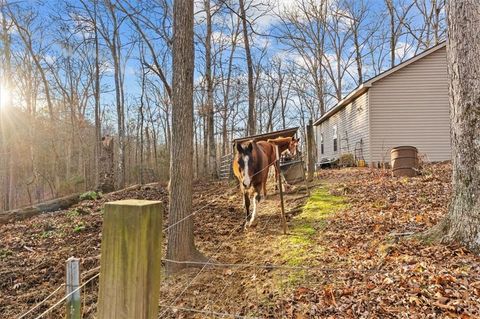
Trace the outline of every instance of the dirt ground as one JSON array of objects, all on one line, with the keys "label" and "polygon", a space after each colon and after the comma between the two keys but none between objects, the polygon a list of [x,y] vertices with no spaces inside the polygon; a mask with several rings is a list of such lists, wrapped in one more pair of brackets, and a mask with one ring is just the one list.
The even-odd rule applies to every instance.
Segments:
[{"label": "dirt ground", "polygon": [[[392,178],[387,171],[366,169],[325,170],[312,182],[312,197],[302,210],[308,198],[304,189],[298,187],[285,196],[289,225],[289,235],[283,235],[280,220],[278,195],[270,195],[261,205],[256,228],[247,232],[242,229],[244,214],[236,185],[223,182],[195,185],[194,207],[201,210],[196,216],[196,241],[199,249],[215,263],[223,263],[222,267],[192,268],[162,282],[160,305],[161,318],[403,318],[480,318],[480,259],[463,248],[418,242],[411,234],[428,229],[446,213],[450,194],[450,164],[438,164],[426,167],[421,176],[413,178]],[[164,186],[158,185],[121,193],[94,201],[85,201],[70,210],[40,216],[23,221],[0,226],[0,318],[15,318],[46,297],[64,282],[66,258],[72,256],[81,258],[84,282],[96,274],[99,263],[103,202],[112,200],[130,198],[161,200],[166,206],[168,197]],[[97,286],[98,280],[92,280],[82,292],[84,318],[94,318]],[[62,297],[64,290],[60,289],[52,298],[24,318],[34,318]],[[64,310],[61,306],[44,318],[61,318]]]}]

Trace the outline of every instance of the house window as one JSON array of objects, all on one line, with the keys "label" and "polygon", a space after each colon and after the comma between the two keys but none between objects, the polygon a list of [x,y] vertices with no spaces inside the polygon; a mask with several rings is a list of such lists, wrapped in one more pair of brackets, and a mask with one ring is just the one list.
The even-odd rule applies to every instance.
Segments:
[{"label": "house window", "polygon": [[321,153],[323,156],[324,152],[324,135],[322,132],[320,135],[320,145]]},{"label": "house window", "polygon": [[338,138],[337,129],[337,125],[334,125],[333,128],[333,151],[336,152],[338,151]]}]

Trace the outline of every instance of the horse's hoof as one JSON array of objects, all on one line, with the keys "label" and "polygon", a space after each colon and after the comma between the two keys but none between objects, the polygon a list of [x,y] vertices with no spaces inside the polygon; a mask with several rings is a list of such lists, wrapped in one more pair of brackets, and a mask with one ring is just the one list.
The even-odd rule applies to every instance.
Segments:
[{"label": "horse's hoof", "polygon": [[253,227],[257,226],[258,223],[257,220],[253,220],[255,221],[250,221],[249,223],[249,227]]}]

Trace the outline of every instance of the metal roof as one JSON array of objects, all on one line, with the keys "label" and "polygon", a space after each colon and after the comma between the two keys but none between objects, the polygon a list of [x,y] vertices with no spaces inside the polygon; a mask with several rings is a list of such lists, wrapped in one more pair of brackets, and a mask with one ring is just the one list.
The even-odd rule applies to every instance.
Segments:
[{"label": "metal roof", "polygon": [[260,134],[239,138],[235,139],[231,142],[234,144],[239,142],[241,143],[249,140],[253,140],[258,141],[272,139],[280,137],[293,137],[296,133],[298,131],[299,127],[293,127],[295,128],[290,128],[283,130],[275,131],[267,133]]}]

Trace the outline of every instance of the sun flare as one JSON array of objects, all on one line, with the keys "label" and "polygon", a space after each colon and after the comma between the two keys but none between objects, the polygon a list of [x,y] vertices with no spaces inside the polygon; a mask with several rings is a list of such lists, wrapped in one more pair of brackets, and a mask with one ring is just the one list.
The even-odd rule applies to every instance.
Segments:
[{"label": "sun flare", "polygon": [[0,85],[0,109],[6,108],[11,98],[10,91],[5,85]]}]

